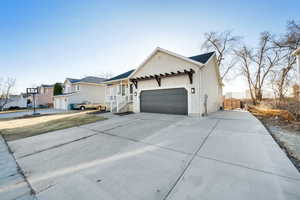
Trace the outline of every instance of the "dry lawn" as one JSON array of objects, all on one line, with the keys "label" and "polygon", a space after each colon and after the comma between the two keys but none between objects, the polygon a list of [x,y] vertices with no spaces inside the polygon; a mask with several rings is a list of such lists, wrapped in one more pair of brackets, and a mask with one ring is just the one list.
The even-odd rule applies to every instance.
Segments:
[{"label": "dry lawn", "polygon": [[294,115],[290,112],[288,110],[272,109],[259,108],[254,106],[249,106],[248,109],[250,112],[257,116],[272,117],[279,117],[285,120],[290,121],[296,121],[296,119]]},{"label": "dry lawn", "polygon": [[66,114],[59,114],[49,115],[36,117],[24,118],[20,119],[2,120],[0,122],[0,132],[4,137],[8,141],[19,139],[36,135],[52,131],[73,127],[95,122],[106,119],[100,116],[95,115],[90,111],[85,112]]},{"label": "dry lawn", "polygon": [[19,110],[10,110],[0,111],[0,114],[12,113],[17,112],[24,112],[29,110],[25,109],[21,109]]}]

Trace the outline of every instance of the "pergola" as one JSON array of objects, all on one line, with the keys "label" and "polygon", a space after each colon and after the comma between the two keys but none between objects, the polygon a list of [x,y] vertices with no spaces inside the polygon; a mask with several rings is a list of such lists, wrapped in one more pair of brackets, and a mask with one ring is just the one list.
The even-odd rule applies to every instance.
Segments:
[{"label": "pergola", "polygon": [[194,70],[190,68],[191,69],[187,70],[186,69],[182,71],[173,72],[165,73],[156,74],[144,76],[133,78],[130,79],[130,80],[134,85],[137,90],[138,86],[138,82],[141,81],[147,80],[151,80],[155,79],[157,81],[159,88],[161,85],[161,80],[162,78],[173,77],[177,76],[188,75],[190,83],[191,85],[193,82],[193,75],[195,72]]}]

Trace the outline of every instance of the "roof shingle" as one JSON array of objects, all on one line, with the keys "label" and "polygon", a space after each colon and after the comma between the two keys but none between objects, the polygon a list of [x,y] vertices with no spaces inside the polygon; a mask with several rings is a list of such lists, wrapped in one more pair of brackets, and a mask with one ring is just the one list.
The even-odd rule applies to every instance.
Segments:
[{"label": "roof shingle", "polygon": [[131,70],[116,76],[112,78],[105,81],[106,82],[116,80],[123,79],[129,77],[130,75],[134,70],[135,69]]},{"label": "roof shingle", "polygon": [[87,83],[94,83],[99,84],[105,81],[107,79],[103,78],[91,76],[90,76],[80,79],[67,78],[67,80],[68,80],[72,83],[84,82]]},{"label": "roof shingle", "polygon": [[202,54],[190,57],[188,58],[194,60],[203,64],[205,64],[209,59],[215,52],[211,52],[203,54]]}]

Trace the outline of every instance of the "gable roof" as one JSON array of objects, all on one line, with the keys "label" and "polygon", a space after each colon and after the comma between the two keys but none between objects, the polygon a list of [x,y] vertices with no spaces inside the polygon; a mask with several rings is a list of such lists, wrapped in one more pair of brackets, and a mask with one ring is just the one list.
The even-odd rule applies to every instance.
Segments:
[{"label": "gable roof", "polygon": [[88,76],[86,77],[81,79],[67,78],[65,79],[71,82],[72,84],[75,83],[79,83],[83,82],[86,83],[90,83],[99,84],[105,81],[107,79],[98,77],[92,76]]},{"label": "gable roof", "polygon": [[134,70],[135,69],[128,71],[124,73],[118,75],[105,81],[106,82],[117,80],[123,79],[129,77]]},{"label": "gable roof", "polygon": [[147,58],[145,61],[140,64],[130,76],[131,77],[141,68],[142,68],[144,64],[148,62],[158,51],[159,53],[159,51],[167,54],[178,58],[194,64],[200,67],[206,66],[205,65],[205,64],[214,54],[215,56],[215,52],[211,52],[191,57],[186,57],[172,52],[165,49],[163,49],[159,47],[157,47]]},{"label": "gable roof", "polygon": [[190,57],[189,58],[191,59],[199,62],[205,64],[215,52],[208,52],[210,53],[206,53]]},{"label": "gable roof", "polygon": [[65,79],[72,83],[75,83],[80,81],[80,79],[68,78]]},{"label": "gable roof", "polygon": [[52,85],[41,84],[43,85],[40,86],[46,88],[50,88],[54,87],[53,83]]},{"label": "gable roof", "polygon": [[105,81],[107,79],[103,78],[91,76],[87,76],[89,77],[86,77],[82,79],[81,78],[79,82],[94,83],[99,84]]}]

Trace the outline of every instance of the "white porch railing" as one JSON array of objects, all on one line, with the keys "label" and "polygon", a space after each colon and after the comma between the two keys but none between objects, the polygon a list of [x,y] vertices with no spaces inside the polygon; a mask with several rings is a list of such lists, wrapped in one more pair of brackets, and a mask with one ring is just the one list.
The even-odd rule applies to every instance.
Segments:
[{"label": "white porch railing", "polygon": [[111,86],[107,92],[107,102],[110,106],[111,113],[112,112],[114,113],[119,112],[124,112],[128,111],[129,106],[128,105],[133,102],[133,95],[134,94],[130,93],[130,89],[129,85],[127,85],[121,82],[120,84],[117,84],[112,87]]},{"label": "white porch railing", "polygon": [[117,112],[121,112],[124,107],[131,103],[132,103],[133,99],[133,95],[131,93],[130,95],[122,96],[110,96],[109,100],[110,104],[111,112],[115,113]]}]

